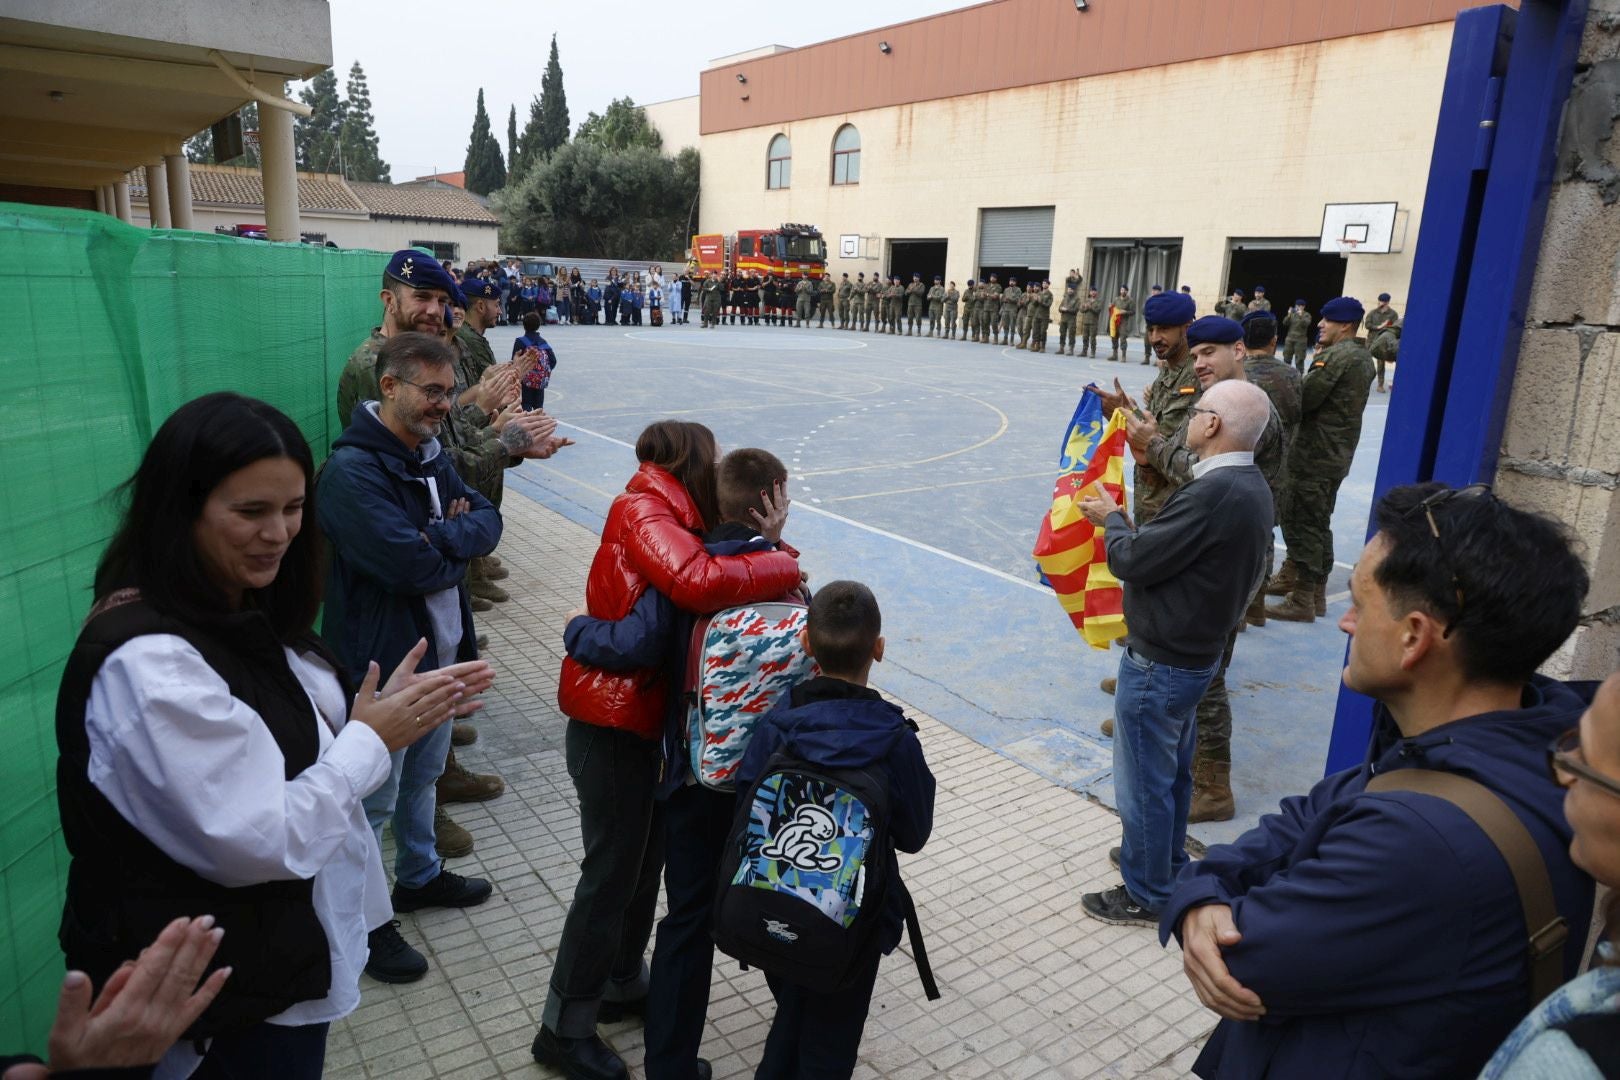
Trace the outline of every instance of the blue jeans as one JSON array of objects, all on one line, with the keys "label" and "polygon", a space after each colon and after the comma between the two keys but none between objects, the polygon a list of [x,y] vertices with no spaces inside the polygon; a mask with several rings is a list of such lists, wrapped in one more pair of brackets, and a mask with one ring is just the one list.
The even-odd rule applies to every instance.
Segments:
[{"label": "blue jeans", "polygon": [[441,871],[441,862],[436,850],[434,822],[436,806],[436,783],[444,770],[450,745],[452,725],[446,722],[404,750],[392,753],[390,775],[379,788],[363,800],[368,821],[376,833],[380,850],[383,824],[392,817],[396,849],[395,884],[418,889],[434,880]]},{"label": "blue jeans", "polygon": [[1191,769],[1196,740],[1196,707],[1219,666],[1219,660],[1195,670],[1149,661],[1127,647],[1120,660],[1115,698],[1114,783],[1123,829],[1121,868],[1126,886],[1132,897],[1150,911],[1157,912],[1167,903],[1177,874],[1189,861],[1184,849],[1192,786]]}]

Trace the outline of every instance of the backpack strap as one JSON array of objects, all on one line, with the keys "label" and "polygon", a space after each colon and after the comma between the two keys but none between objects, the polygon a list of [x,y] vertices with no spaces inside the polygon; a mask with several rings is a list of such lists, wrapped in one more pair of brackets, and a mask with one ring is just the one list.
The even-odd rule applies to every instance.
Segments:
[{"label": "backpack strap", "polygon": [[1566,921],[1558,914],[1545,861],[1526,827],[1501,798],[1481,783],[1451,772],[1411,768],[1380,774],[1367,783],[1367,791],[1406,790],[1442,799],[1462,810],[1486,834],[1508,865],[1517,887],[1528,938],[1531,1007],[1543,1000],[1562,983],[1562,951],[1567,935]]},{"label": "backpack strap", "polygon": [[914,901],[898,872],[898,857],[894,854],[894,884],[899,890],[903,902],[905,922],[914,960],[927,1000],[938,1000],[942,996],[935,980],[927,954]]}]

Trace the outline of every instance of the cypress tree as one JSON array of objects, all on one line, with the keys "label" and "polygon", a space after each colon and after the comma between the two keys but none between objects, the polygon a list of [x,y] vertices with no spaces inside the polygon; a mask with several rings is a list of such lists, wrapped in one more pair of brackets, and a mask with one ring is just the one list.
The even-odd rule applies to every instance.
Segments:
[{"label": "cypress tree", "polygon": [[499,145],[491,131],[490,119],[486,110],[483,89],[479,88],[475,116],[464,166],[466,190],[483,196],[504,186],[506,175]]},{"label": "cypress tree", "polygon": [[548,62],[543,76],[539,113],[538,147],[541,154],[547,156],[567,142],[571,131],[556,36],[553,34]]},{"label": "cypress tree", "polygon": [[338,141],[344,118],[344,106],[340,99],[335,71],[329,68],[320,73],[300,91],[300,100],[315,110],[309,118],[295,118],[295,147],[298,167],[305,171],[335,173],[340,171]]},{"label": "cypress tree", "polygon": [[346,178],[353,180],[391,182],[389,166],[380,157],[378,138],[375,131],[367,82],[361,64],[356,60],[350,70],[345,92],[344,115],[339,134],[342,164]]}]

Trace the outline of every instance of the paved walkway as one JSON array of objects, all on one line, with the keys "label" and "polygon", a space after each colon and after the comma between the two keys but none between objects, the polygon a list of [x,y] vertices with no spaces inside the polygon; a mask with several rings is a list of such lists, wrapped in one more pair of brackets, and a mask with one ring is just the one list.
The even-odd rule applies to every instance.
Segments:
[{"label": "paved walkway", "polygon": [[[934,833],[925,851],[903,861],[944,998],[928,1003],[904,947],[883,962],[857,1078],[1183,1077],[1215,1018],[1200,1007],[1182,975],[1179,952],[1161,948],[1153,931],[1109,927],[1081,915],[1078,893],[1117,883],[1105,854],[1120,832],[1116,815],[927,717],[913,713],[939,786]],[[386,1078],[550,1076],[529,1057],[558,937],[576,879],[579,837],[573,791],[563,763],[563,719],[554,704],[564,617],[580,600],[597,537],[588,530],[509,490],[503,508],[507,530],[500,549],[513,599],[480,620],[500,679],[477,723],[480,741],[459,755],[466,766],[502,775],[508,792],[492,803],[453,806],[451,814],[477,838],[475,854],[451,864],[457,872],[491,878],[496,895],[480,908],[403,916],[405,936],[427,952],[434,968],[422,982],[398,988],[364,980],[362,1007],[330,1035],[328,1076]],[[726,960],[717,965],[704,1050],[719,1078],[751,1077],[771,1020],[772,1002],[762,976]],[[641,1027],[627,1023],[603,1027],[603,1035],[641,1077]]]}]

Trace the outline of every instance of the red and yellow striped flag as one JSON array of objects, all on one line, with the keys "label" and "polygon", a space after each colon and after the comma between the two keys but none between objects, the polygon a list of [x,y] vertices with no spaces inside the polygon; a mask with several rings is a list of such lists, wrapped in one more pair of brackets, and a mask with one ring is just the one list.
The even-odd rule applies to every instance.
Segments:
[{"label": "red and yellow striped flag", "polygon": [[1051,509],[1043,519],[1033,554],[1066,613],[1089,645],[1102,650],[1126,634],[1122,588],[1107,566],[1103,527],[1091,525],[1078,506],[1082,492],[1098,484],[1120,505],[1125,505],[1123,485],[1126,438],[1124,412],[1118,409],[1104,426],[1100,400],[1093,394],[1083,394],[1065,437]]},{"label": "red and yellow striped flag", "polygon": [[1109,318],[1108,325],[1110,338],[1119,336],[1119,330],[1121,322],[1124,317],[1124,311],[1111,304],[1108,309],[1109,313]]}]

